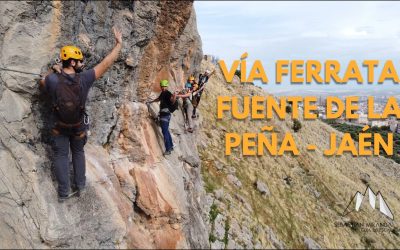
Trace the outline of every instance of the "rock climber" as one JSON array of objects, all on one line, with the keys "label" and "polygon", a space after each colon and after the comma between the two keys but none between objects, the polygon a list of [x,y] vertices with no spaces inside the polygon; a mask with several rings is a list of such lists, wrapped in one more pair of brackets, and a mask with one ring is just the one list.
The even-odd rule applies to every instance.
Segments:
[{"label": "rock climber", "polygon": [[[81,197],[86,189],[86,173],[84,147],[87,140],[86,132],[88,123],[88,117],[85,111],[85,105],[89,90],[92,86],[93,82],[98,79],[107,71],[117,58],[122,47],[122,33],[118,29],[113,28],[115,39],[115,46],[107,56],[97,65],[93,68],[88,70],[83,70],[83,54],[80,49],[74,46],[65,46],[60,49],[60,57],[62,61],[62,68],[58,65],[53,66],[54,73],[49,72],[45,73],[40,81],[41,88],[51,96],[53,106],[54,124],[51,133],[53,137],[54,147],[54,165],[55,173],[58,184],[58,201],[62,202],[76,194]],[[74,177],[72,191],[70,193],[69,161],[68,157],[69,153],[71,147]]]},{"label": "rock climber", "polygon": [[182,109],[185,122],[185,125],[187,125],[187,131],[191,133],[193,132],[193,124],[192,120],[191,115],[193,111],[193,107],[191,101],[192,94],[193,90],[193,87],[196,85],[194,76],[190,76],[185,84],[185,87],[176,95],[182,99],[179,99]]},{"label": "rock climber", "polygon": [[168,89],[169,84],[168,80],[160,80],[161,93],[158,98],[155,99],[146,103],[148,105],[154,102],[160,102],[160,107],[159,116],[160,124],[164,140],[165,146],[165,150],[164,155],[170,155],[172,152],[174,147],[171,135],[169,131],[169,125],[171,117],[171,113],[175,111],[177,107],[177,100],[176,102],[177,94],[175,93],[171,93]]},{"label": "rock climber", "polygon": [[212,74],[214,74],[215,70],[212,73],[211,71],[207,69],[204,74],[200,74],[199,76],[198,89],[196,90],[194,90],[192,99],[193,109],[192,118],[197,118],[196,111],[197,108],[199,104],[201,97],[201,96],[208,81]]}]

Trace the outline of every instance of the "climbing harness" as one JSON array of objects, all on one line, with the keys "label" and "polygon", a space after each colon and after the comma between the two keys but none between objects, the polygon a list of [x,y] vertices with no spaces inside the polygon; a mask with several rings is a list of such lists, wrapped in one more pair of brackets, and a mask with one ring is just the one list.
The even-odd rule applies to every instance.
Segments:
[{"label": "climbing harness", "polygon": [[87,136],[90,136],[91,134],[90,128],[89,126],[90,122],[90,118],[88,114],[85,111],[83,117],[83,122],[84,124],[87,128]]},{"label": "climbing harness", "polygon": [[89,125],[90,123],[90,118],[89,117],[85,112],[84,117],[84,125]]}]

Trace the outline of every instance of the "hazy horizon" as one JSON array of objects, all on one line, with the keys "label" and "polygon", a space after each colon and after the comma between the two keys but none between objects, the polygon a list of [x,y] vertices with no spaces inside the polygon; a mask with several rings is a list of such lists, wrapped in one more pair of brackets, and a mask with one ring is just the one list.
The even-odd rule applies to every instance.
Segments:
[{"label": "hazy horizon", "polygon": [[[197,17],[198,29],[202,39],[204,53],[217,56],[225,61],[229,67],[234,60],[239,58],[243,52],[248,52],[248,66],[253,60],[258,59],[262,61],[270,82],[266,84],[258,84],[271,93],[278,93],[284,91],[302,91],[309,90],[327,92],[336,92],[345,88],[352,91],[368,91],[372,93],[378,91],[389,91],[400,92],[399,85],[388,82],[381,84],[357,84],[353,80],[344,85],[332,83],[328,85],[311,84],[297,85],[290,84],[288,78],[280,85],[275,85],[275,61],[285,59],[318,60],[322,62],[329,59],[339,60],[342,67],[340,76],[344,75],[344,70],[350,60],[356,60],[360,65],[363,60],[373,59],[380,60],[381,65],[386,60],[392,60],[400,73],[399,57],[400,47],[397,41],[400,37],[400,27],[394,24],[400,23],[400,16],[396,15],[400,7],[400,3],[396,2],[250,2],[206,2],[200,1],[195,3]],[[375,69],[375,79],[380,72],[382,66]],[[365,71],[361,69],[365,78]]]}]

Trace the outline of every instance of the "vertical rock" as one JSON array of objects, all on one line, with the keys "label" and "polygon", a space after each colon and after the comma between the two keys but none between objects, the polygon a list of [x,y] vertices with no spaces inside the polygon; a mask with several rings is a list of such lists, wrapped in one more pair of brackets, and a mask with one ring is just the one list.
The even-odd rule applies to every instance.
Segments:
[{"label": "vertical rock", "polygon": [[42,248],[51,247],[92,248],[204,248],[208,246],[208,234],[202,212],[204,195],[199,167],[200,161],[192,136],[181,133],[180,125],[183,120],[181,112],[175,112],[171,126],[175,127],[173,135],[176,146],[174,154],[167,158],[162,157],[163,139],[159,128],[149,117],[144,102],[149,96],[151,90],[157,90],[158,79],[166,77],[178,86],[187,75],[196,71],[202,57],[201,42],[197,30],[193,3],[189,1],[84,1],[22,2],[1,2],[0,15],[0,65],[29,72],[40,73],[58,56],[58,49],[65,44],[73,44],[81,48],[84,54],[87,68],[92,68],[106,56],[115,44],[111,28],[115,25],[123,31],[124,45],[118,60],[104,76],[95,82],[88,99],[87,110],[91,118],[90,128],[92,133],[85,148],[86,154],[88,193],[83,197],[75,197],[62,204],[58,204],[56,191],[57,185],[52,173],[52,156],[50,129],[52,125],[50,101],[38,91],[37,84],[29,75],[0,71],[0,102],[0,153],[2,161],[0,165],[0,209],[3,213],[0,220],[0,247]]}]

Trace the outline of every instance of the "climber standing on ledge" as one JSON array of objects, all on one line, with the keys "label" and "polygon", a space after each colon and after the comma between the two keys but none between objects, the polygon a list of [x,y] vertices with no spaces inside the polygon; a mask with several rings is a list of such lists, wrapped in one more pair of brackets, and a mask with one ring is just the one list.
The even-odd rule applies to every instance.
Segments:
[{"label": "climber standing on ledge", "polygon": [[[60,57],[62,61],[62,68],[58,65],[53,66],[54,73],[47,72],[40,81],[40,86],[51,96],[53,105],[53,112],[55,120],[54,126],[51,132],[53,136],[54,144],[54,163],[55,173],[58,184],[58,199],[60,203],[76,194],[79,196],[83,195],[86,189],[85,162],[84,146],[87,140],[86,132],[88,123],[88,117],[85,111],[85,105],[89,90],[92,86],[93,82],[98,79],[107,71],[117,58],[122,47],[122,33],[118,30],[113,28],[116,44],[110,53],[97,65],[92,69],[83,71],[83,55],[80,49],[74,46],[65,46],[60,49]],[[74,181],[72,189],[72,193],[70,193],[69,160],[69,148],[71,148],[74,177]]]},{"label": "climber standing on ledge", "polygon": [[171,135],[169,131],[169,125],[171,117],[171,112],[173,112],[177,107],[178,102],[176,100],[177,96],[176,93],[172,94],[168,89],[169,84],[168,80],[161,80],[160,85],[161,89],[161,93],[159,97],[154,100],[148,102],[145,104],[149,104],[155,102],[160,102],[160,110],[159,115],[161,128],[164,139],[165,147],[165,151],[164,155],[170,155],[173,150],[173,143]]},{"label": "climber standing on ledge", "polygon": [[200,101],[201,97],[201,96],[208,81],[212,74],[214,74],[215,70],[212,73],[210,70],[206,70],[204,74],[200,74],[199,77],[198,88],[200,89],[194,89],[193,95],[192,98],[193,111],[192,116],[193,119],[197,118],[196,111]]}]

